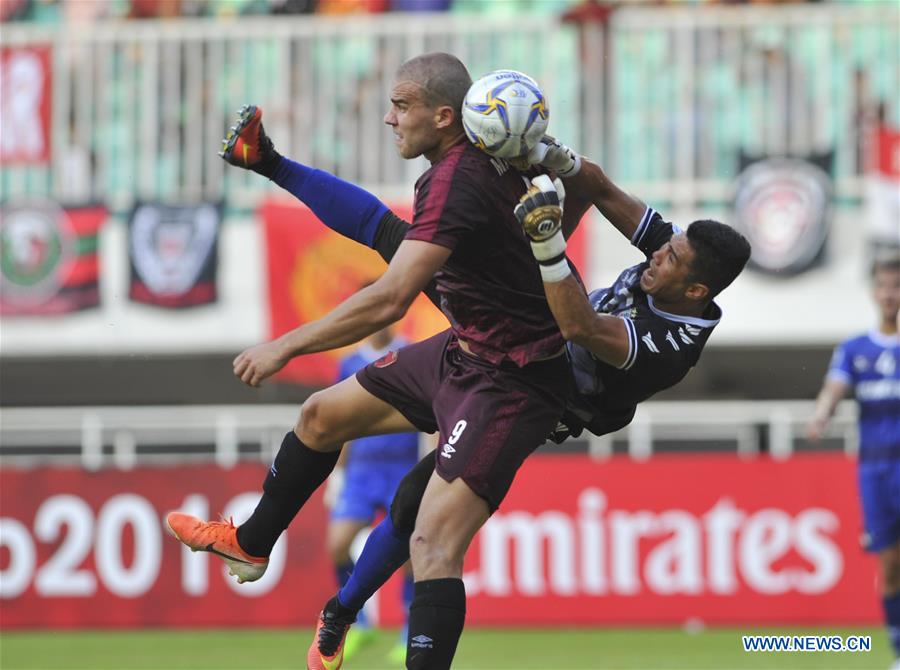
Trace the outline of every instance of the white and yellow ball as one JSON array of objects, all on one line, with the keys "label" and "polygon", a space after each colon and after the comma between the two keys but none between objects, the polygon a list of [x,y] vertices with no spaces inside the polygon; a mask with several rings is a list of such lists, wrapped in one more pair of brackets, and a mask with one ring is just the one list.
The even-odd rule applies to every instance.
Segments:
[{"label": "white and yellow ball", "polygon": [[466,95],[462,110],[462,122],[468,138],[474,145],[492,156],[507,159],[523,157],[538,143],[545,133],[549,120],[549,109],[543,93],[535,80],[523,73],[511,70],[498,70],[485,75],[473,83]]}]

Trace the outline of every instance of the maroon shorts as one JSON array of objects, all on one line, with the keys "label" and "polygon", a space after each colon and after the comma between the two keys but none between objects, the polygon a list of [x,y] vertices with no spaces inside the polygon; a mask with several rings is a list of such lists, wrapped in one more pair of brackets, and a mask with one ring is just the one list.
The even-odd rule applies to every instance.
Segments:
[{"label": "maroon shorts", "polygon": [[564,410],[570,374],[568,363],[564,356],[519,367],[514,364],[493,365],[462,350],[449,330],[421,342],[402,348],[365,367],[355,376],[363,388],[397,409],[420,430],[431,433],[438,429],[440,438],[436,452],[436,471],[447,482],[460,476],[476,494],[485,499],[493,512],[505,496],[520,465],[554,430]]}]

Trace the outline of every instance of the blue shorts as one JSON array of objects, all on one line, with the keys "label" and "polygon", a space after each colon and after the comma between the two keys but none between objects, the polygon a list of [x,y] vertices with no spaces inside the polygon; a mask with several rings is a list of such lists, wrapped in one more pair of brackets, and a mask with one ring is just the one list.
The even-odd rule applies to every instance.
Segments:
[{"label": "blue shorts", "polygon": [[868,462],[860,462],[858,470],[859,486],[866,533],[863,544],[867,551],[878,552],[900,542],[900,460],[890,459]]},{"label": "blue shorts", "polygon": [[388,511],[395,492],[402,478],[416,465],[416,461],[383,462],[367,461],[355,463],[351,460],[346,471],[344,486],[331,513],[331,521],[352,520],[370,524],[378,510]]}]

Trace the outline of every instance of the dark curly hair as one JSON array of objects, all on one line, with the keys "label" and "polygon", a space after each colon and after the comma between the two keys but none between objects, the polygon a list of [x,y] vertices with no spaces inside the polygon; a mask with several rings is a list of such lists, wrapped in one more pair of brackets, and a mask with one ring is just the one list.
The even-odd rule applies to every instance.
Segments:
[{"label": "dark curly hair", "polygon": [[734,281],[746,265],[751,253],[751,248],[747,239],[733,228],[715,220],[699,220],[693,222],[687,229],[686,235],[695,255],[691,265],[690,280],[706,285],[709,289],[709,298],[714,297]]}]

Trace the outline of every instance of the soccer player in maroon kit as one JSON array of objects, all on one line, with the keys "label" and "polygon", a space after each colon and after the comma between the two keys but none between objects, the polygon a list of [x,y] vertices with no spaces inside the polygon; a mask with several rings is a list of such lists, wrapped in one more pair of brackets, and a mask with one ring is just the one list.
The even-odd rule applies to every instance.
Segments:
[{"label": "soccer player in maroon kit", "polygon": [[[571,379],[562,337],[547,303],[540,273],[513,210],[529,184],[521,173],[479,151],[466,140],[460,120],[461,103],[472,81],[464,66],[452,55],[436,53],[410,59],[398,69],[385,122],[392,127],[401,157],[426,156],[432,167],[417,181],[413,223],[383,276],[317,321],[305,324],[273,341],[250,348],[235,358],[234,372],[253,387],[282,368],[291,357],[349,345],[401,318],[420,291],[434,278],[451,329],[368,366],[355,376],[309,397],[293,431],[288,432],[263,486],[264,493],[252,516],[239,527],[172,512],[167,519],[171,531],[190,548],[219,554],[242,582],[261,577],[274,542],[334,466],[342,443],[367,435],[418,430],[439,433],[436,467],[422,498],[410,547],[416,590],[410,611],[407,668],[449,669],[465,620],[465,592],[461,577],[464,554],[473,537],[505,495],[521,462],[552,433],[563,413]],[[312,647],[307,661],[310,668],[338,668],[342,649],[328,655]],[[569,207],[573,220],[580,218],[579,207]]]}]

